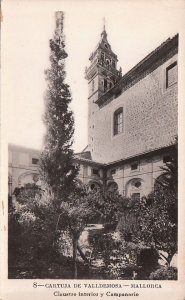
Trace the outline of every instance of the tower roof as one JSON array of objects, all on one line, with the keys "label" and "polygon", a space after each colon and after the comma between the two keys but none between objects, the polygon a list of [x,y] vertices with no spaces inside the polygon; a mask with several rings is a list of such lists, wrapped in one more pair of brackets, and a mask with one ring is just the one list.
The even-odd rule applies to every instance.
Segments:
[{"label": "tower roof", "polygon": [[105,27],[105,25],[101,34],[101,37],[105,39],[107,38],[107,33]]},{"label": "tower roof", "polygon": [[93,60],[94,57],[99,50],[103,50],[106,53],[112,56],[117,62],[117,55],[112,51],[111,46],[108,41],[107,38],[107,33],[105,28],[105,24],[103,30],[104,31],[102,31],[100,40],[95,49],[91,54],[89,58],[90,61]]}]

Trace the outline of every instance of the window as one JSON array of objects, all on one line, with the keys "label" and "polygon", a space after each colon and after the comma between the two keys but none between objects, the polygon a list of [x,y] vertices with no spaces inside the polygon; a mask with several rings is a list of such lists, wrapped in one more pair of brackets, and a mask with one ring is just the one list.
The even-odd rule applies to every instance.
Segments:
[{"label": "window", "polygon": [[114,135],[115,135],[119,134],[123,132],[123,108],[119,108],[119,109],[115,111],[114,116]]},{"label": "window", "polygon": [[110,65],[110,60],[108,59],[106,59],[106,65]]},{"label": "window", "polygon": [[166,88],[170,87],[171,86],[176,83],[177,83],[177,62],[175,62],[172,64],[168,67],[167,66],[166,73]]},{"label": "window", "polygon": [[32,158],[32,164],[38,164],[39,160],[40,159],[34,158]]},{"label": "window", "polygon": [[94,80],[92,80],[92,92],[94,92]]},{"label": "window", "polygon": [[91,189],[92,191],[95,187],[95,184],[93,184],[95,183],[91,184]]},{"label": "window", "polygon": [[90,184],[90,189],[94,191],[96,191],[100,190],[100,185],[98,183],[94,182]]},{"label": "window", "polygon": [[163,159],[163,163],[167,163],[172,161],[172,157],[170,156],[164,156]]},{"label": "window", "polygon": [[116,68],[116,65],[114,60],[112,60],[112,64],[113,68]]},{"label": "window", "polygon": [[101,60],[104,61],[105,57],[104,53],[102,51],[101,56]]},{"label": "window", "polygon": [[137,170],[138,168],[138,163],[135,163],[131,164],[131,170],[134,171],[132,170]]},{"label": "window", "polygon": [[111,175],[117,174],[116,173],[116,169],[112,169],[111,171]]},{"label": "window", "polygon": [[107,79],[104,79],[103,86],[104,84],[104,92],[106,92],[107,88]]},{"label": "window", "polygon": [[112,182],[108,184],[108,191],[110,192],[114,192],[118,190],[118,186],[116,182]]},{"label": "window", "polygon": [[142,182],[138,181],[136,182],[135,183],[135,187],[137,188],[141,187],[141,183]]},{"label": "window", "polygon": [[95,175],[99,176],[99,170],[97,169],[92,169],[92,174]]},{"label": "window", "polygon": [[140,200],[140,193],[132,193],[131,198],[131,199],[136,200]]},{"label": "window", "polygon": [[109,82],[109,88],[110,90],[113,86],[112,82]]}]

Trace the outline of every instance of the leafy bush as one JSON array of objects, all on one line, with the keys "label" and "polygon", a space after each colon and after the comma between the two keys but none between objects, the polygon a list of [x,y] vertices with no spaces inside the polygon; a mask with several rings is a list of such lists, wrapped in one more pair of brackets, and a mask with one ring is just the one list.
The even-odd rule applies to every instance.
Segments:
[{"label": "leafy bush", "polygon": [[149,279],[152,280],[177,280],[177,268],[173,267],[160,267],[162,268],[158,269],[150,274]]}]

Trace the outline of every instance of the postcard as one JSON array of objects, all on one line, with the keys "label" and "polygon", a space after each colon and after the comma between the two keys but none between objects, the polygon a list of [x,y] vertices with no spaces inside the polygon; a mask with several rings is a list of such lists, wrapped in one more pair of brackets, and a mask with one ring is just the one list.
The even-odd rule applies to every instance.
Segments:
[{"label": "postcard", "polygon": [[185,53],[185,5],[184,1],[94,1],[8,0],[2,2],[1,29],[1,186],[1,300],[44,299],[82,299],[170,299],[185,300],[185,273],[184,178],[183,155],[185,147],[184,128],[185,107],[184,103]]}]

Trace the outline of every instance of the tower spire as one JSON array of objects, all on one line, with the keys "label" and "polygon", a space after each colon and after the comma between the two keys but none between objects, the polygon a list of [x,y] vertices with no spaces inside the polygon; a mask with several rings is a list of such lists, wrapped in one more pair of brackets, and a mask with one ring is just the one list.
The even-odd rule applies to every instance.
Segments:
[{"label": "tower spire", "polygon": [[101,36],[106,38],[107,37],[106,28],[106,20],[104,16],[103,19],[103,32],[102,30]]},{"label": "tower spire", "polygon": [[106,31],[106,20],[104,16],[103,19],[103,31]]}]

